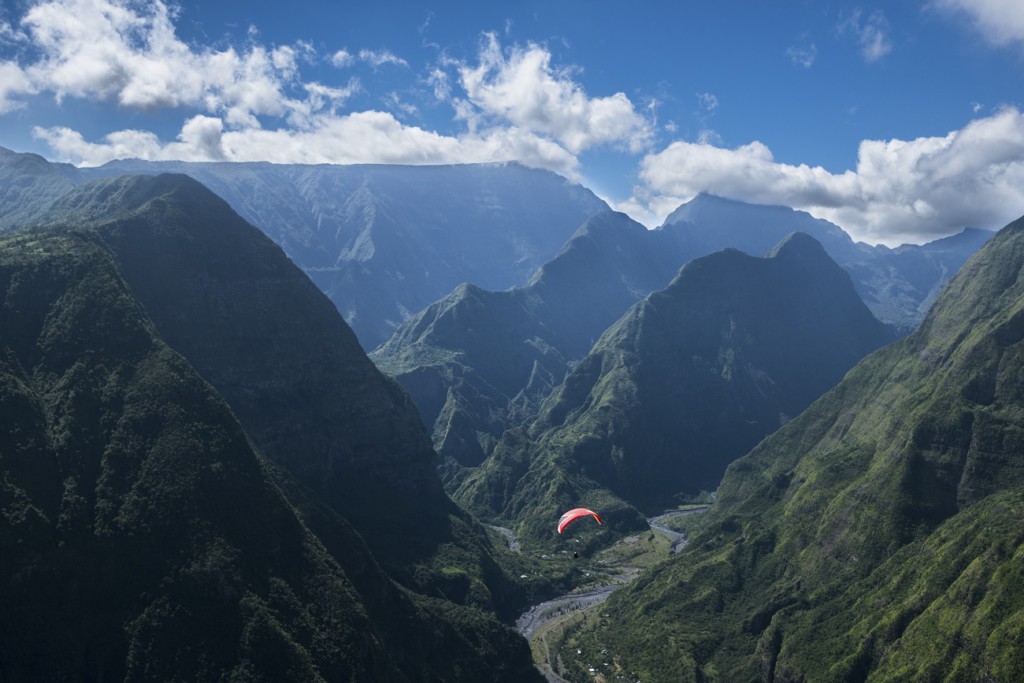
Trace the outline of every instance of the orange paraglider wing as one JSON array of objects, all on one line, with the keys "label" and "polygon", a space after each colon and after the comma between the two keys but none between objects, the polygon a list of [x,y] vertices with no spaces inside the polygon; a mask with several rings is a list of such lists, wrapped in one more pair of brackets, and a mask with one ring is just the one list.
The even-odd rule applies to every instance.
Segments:
[{"label": "orange paraglider wing", "polygon": [[592,516],[598,523],[603,525],[603,522],[598,514],[591,510],[584,508],[575,508],[564,513],[558,521],[557,530],[560,535],[568,524],[580,518],[585,517]]}]

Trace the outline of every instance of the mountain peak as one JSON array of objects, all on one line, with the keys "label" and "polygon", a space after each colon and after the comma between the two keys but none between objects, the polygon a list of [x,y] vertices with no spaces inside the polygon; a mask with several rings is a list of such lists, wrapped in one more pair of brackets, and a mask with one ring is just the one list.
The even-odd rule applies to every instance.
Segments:
[{"label": "mountain peak", "polygon": [[790,214],[800,213],[788,207],[777,205],[761,205],[728,198],[706,192],[700,192],[694,198],[678,207],[666,217],[663,226],[681,222],[695,221],[711,212],[716,214],[721,211],[725,211],[731,214],[738,212],[747,212],[753,210]]},{"label": "mountain peak", "polygon": [[819,241],[804,232],[794,232],[788,235],[766,254],[766,258],[776,258],[785,260],[806,259],[827,259],[831,260]]}]

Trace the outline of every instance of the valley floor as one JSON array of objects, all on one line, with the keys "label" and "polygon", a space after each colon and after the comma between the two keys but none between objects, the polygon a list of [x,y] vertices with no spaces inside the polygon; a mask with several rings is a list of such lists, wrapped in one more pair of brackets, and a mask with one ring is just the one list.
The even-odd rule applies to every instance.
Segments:
[{"label": "valley floor", "polygon": [[[571,592],[532,606],[521,615],[516,624],[517,631],[530,642],[535,664],[550,683],[567,683],[559,674],[565,672],[565,665],[557,654],[558,646],[574,628],[586,621],[615,590],[634,581],[647,568],[666,559],[685,548],[688,535],[670,525],[686,517],[706,512],[710,506],[695,506],[680,510],[674,510],[648,519],[652,532],[626,537],[615,545],[600,552],[595,562],[585,564],[584,576],[588,581]],[[500,533],[509,538],[510,549],[514,541],[509,530],[501,529]],[[589,666],[590,673],[599,673],[594,666]]]}]

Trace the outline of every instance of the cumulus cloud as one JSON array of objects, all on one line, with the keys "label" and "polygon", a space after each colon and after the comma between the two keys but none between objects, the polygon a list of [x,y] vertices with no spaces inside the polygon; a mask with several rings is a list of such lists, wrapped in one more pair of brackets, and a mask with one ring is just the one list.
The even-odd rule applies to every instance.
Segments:
[{"label": "cumulus cloud", "polygon": [[857,8],[839,24],[838,29],[841,35],[851,35],[859,45],[862,57],[869,63],[877,62],[890,53],[893,48],[889,35],[890,31],[890,24],[881,10],[876,10],[865,17],[861,9]]},{"label": "cumulus cloud", "polygon": [[[74,98],[115,103],[121,107],[147,110],[177,109],[187,113],[173,140],[146,130],[117,130],[89,139],[68,126],[36,127],[34,135],[48,144],[58,159],[88,166],[117,158],[345,163],[449,163],[518,161],[579,179],[579,151],[602,145],[624,146],[635,152],[646,150],[653,126],[622,92],[606,97],[589,97],[574,79],[574,69],[553,67],[549,51],[535,44],[503,50],[494,34],[485,36],[474,65],[444,56],[415,82],[454,109],[455,132],[444,134],[400,122],[394,114],[377,111],[344,112],[346,105],[366,87],[357,77],[343,84],[306,80],[301,72],[306,65],[329,64],[342,69],[362,62],[376,69],[387,66],[409,67],[407,61],[388,50],[339,50],[319,56],[309,42],[273,46],[261,45],[255,28],[249,31],[244,48],[191,46],[177,37],[174,25],[180,10],[160,0],[39,0],[14,25],[0,24],[0,41],[24,43],[18,52],[25,61],[0,62],[0,115],[22,105],[25,95],[50,94],[59,102]],[[391,111],[407,117],[419,115],[415,90],[393,91],[383,96]]]},{"label": "cumulus cloud", "polygon": [[1024,47],[1024,5],[1018,0],[934,0],[934,6],[954,14],[966,15],[976,28],[987,40],[996,45],[1003,46],[1013,44]]},{"label": "cumulus cloud", "polygon": [[[615,143],[624,145],[633,152],[641,151],[652,136],[650,122],[636,110],[630,100],[621,92],[605,97],[590,98],[573,78],[570,70],[553,68],[550,52],[537,44],[503,50],[496,36],[487,34],[476,66],[465,65],[459,69],[460,79],[468,100],[484,117],[497,117],[541,135],[552,137],[574,154],[593,146]],[[470,117],[477,113],[470,111],[465,114]]]},{"label": "cumulus cloud", "polygon": [[922,241],[950,234],[968,226],[997,229],[1024,213],[1024,116],[1017,108],[1007,107],[993,115],[971,121],[967,126],[941,137],[924,137],[912,140],[866,140],[860,144],[856,169],[836,174],[819,167],[777,163],[768,147],[757,141],[733,149],[678,141],[642,160],[639,176],[642,184],[623,207],[649,224],[659,222],[675,207],[702,191],[756,203],[781,204],[801,209],[834,222],[864,241],[897,244],[904,241]]},{"label": "cumulus cloud", "polygon": [[9,61],[0,62],[0,115],[24,106],[18,98],[19,96],[36,92],[36,88],[28,76],[17,63]]},{"label": "cumulus cloud", "polygon": [[284,116],[293,111],[302,115],[313,103],[289,97],[299,70],[299,57],[308,54],[309,45],[267,47],[254,45],[242,53],[232,48],[222,50],[194,49],[176,37],[171,9],[159,0],[145,4],[118,0],[52,0],[35,5],[22,17],[21,26],[40,58],[22,68],[35,92],[51,91],[59,101],[72,97],[115,101],[122,106],[143,109],[189,107],[222,117],[231,126],[258,126],[260,115]]},{"label": "cumulus cloud", "polygon": [[148,131],[126,130],[110,133],[96,143],[88,141],[78,132],[65,127],[36,128],[34,134],[48,144],[61,159],[83,166],[98,165],[115,158],[139,158],[151,160],[189,160],[268,161],[280,163],[361,163],[432,164],[519,161],[528,165],[555,170],[571,178],[578,178],[578,160],[560,145],[517,127],[491,129],[485,133],[447,136],[400,123],[390,112],[366,111],[339,116],[321,116],[310,129],[258,129],[224,130],[220,119],[198,116],[185,123],[176,141],[164,143]]}]

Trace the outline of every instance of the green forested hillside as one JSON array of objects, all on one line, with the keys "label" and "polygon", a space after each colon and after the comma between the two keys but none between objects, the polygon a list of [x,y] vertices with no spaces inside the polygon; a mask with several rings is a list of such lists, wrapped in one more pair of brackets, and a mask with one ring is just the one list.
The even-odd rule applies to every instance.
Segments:
[{"label": "green forested hillside", "polygon": [[96,231],[111,250],[124,277],[166,341],[179,352],[222,394],[260,451],[297,478],[335,512],[355,526],[389,574],[415,590],[488,609],[513,612],[518,603],[514,587],[494,561],[484,532],[442,492],[435,455],[415,409],[399,386],[378,372],[332,304],[274,243],[234,213],[227,204],[188,176],[124,176],[90,183],[60,199],[45,219],[51,222],[73,220]]},{"label": "green forested hillside", "polygon": [[[0,245],[0,563],[0,679],[13,681],[138,679],[221,680],[535,680],[526,644],[489,611],[496,602],[486,585],[504,586],[501,575],[481,577],[482,533],[449,503],[439,511],[424,507],[424,519],[447,520],[434,535],[422,527],[420,544],[409,550],[419,558],[397,585],[388,570],[399,558],[386,552],[389,543],[402,546],[415,522],[359,530],[286,470],[262,459],[226,401],[164,339],[124,275],[124,255],[114,258],[100,221],[91,231],[61,227],[6,238]],[[201,226],[215,232],[218,223],[176,220],[188,214],[189,193],[151,192],[143,205],[159,212],[129,211],[118,225],[182,240],[175,254],[211,275],[223,268],[241,274],[243,261],[197,247],[187,230]],[[365,542],[371,530],[388,541]],[[399,425],[401,412],[385,420]],[[422,469],[434,474],[429,457]]]},{"label": "green forested hillside", "polygon": [[73,680],[115,678],[215,679],[232,675],[245,678],[385,676],[397,677],[347,577],[290,510],[277,488],[269,482],[228,407],[180,356],[163,344],[120,278],[113,260],[94,240],[77,235],[23,237],[5,241],[0,256],[0,299],[3,303],[0,456],[3,513],[0,534],[3,607],[0,667],[5,680]]},{"label": "green forested hillside", "polygon": [[831,392],[728,469],[717,502],[687,551],[609,601],[607,619],[585,632],[571,647],[608,649],[621,665],[644,680],[810,680],[1019,680],[1024,673],[1019,644],[1024,588],[1020,580],[1022,496],[1024,485],[1024,219],[1003,229],[947,286],[917,333],[866,358]]},{"label": "green forested hillside", "polygon": [[[614,524],[623,503],[651,513],[679,503],[678,497],[714,489],[725,467],[839,381],[847,369],[888,339],[887,332],[858,298],[848,277],[811,236],[795,234],[764,259],[729,250],[687,263],[668,287],[645,298],[611,326],[547,402],[528,434],[508,433],[491,458],[470,475],[456,493],[456,500],[481,515],[518,521],[533,534],[545,533],[544,518],[575,501],[601,506]],[[623,523],[642,524],[635,513],[622,516]]]}]

